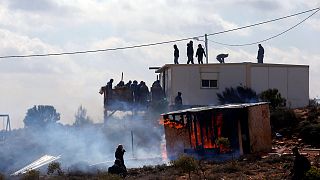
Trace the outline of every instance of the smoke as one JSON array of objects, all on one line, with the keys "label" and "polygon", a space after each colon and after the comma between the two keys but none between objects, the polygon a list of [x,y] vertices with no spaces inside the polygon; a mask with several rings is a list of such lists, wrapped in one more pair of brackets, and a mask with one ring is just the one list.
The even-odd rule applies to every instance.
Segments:
[{"label": "smoke", "polygon": [[76,170],[87,172],[96,172],[96,169],[105,170],[112,165],[115,159],[114,154],[116,147],[122,143],[126,151],[124,158],[127,167],[140,167],[144,165],[152,165],[162,163],[161,158],[161,142],[163,139],[163,127],[158,123],[159,113],[153,114],[146,112],[121,112],[115,114],[107,120],[105,124],[94,124],[78,127],[69,125],[53,124],[49,126],[40,128],[26,128],[13,130],[5,141],[1,144],[0,155],[0,173],[10,174],[20,169],[46,154],[56,156],[61,155],[61,159],[58,160],[61,164],[65,172]]}]

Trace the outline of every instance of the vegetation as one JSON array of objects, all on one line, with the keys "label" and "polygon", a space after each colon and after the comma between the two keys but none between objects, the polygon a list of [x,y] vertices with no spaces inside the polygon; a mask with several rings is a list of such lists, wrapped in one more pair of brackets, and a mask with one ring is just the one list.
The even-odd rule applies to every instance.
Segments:
[{"label": "vegetation", "polygon": [[50,175],[54,174],[54,172],[58,172],[56,173],[61,176],[62,174],[63,176],[63,173],[61,169],[61,164],[58,162],[52,162],[48,165],[47,174]]},{"label": "vegetation", "polygon": [[305,179],[308,180],[319,180],[320,178],[320,169],[314,166],[312,166],[310,170],[306,173],[306,175]]},{"label": "vegetation", "polygon": [[281,107],[285,107],[286,105],[286,99],[282,97],[280,91],[279,93],[278,89],[269,89],[265,91],[263,91],[260,95],[260,99],[263,101],[270,102],[270,105],[273,111],[274,110],[277,108]]},{"label": "vegetation", "polygon": [[227,88],[220,94],[221,93],[217,93],[218,99],[221,104],[236,103],[249,103],[258,102],[258,97],[256,93],[253,89],[246,87],[239,86],[235,88],[232,87],[228,88]]},{"label": "vegetation", "polygon": [[184,173],[188,173],[189,177],[190,180],[191,178],[191,172],[197,171],[199,167],[198,164],[199,164],[197,160],[194,157],[185,155],[180,155],[178,159],[173,161],[171,161],[172,166],[179,169]]},{"label": "vegetation", "polygon": [[37,170],[29,170],[31,171],[27,171],[23,176],[22,179],[25,180],[36,180],[40,179],[40,172]]},{"label": "vegetation", "polygon": [[0,174],[0,180],[4,180],[5,178],[5,177],[1,172]]},{"label": "vegetation", "polygon": [[286,133],[290,133],[286,131],[291,131],[290,128],[294,127],[298,122],[298,120],[296,116],[294,111],[289,109],[276,109],[270,113],[270,120],[273,132],[274,131],[280,131],[285,134]]},{"label": "vegetation", "polygon": [[60,120],[60,114],[56,112],[56,110],[53,106],[47,105],[37,105],[39,106],[35,106],[32,108],[28,109],[27,113],[23,121],[24,121],[25,127],[43,127],[48,125],[53,124]]},{"label": "vegetation", "polygon": [[114,174],[110,174],[106,172],[98,172],[98,178],[96,179],[101,180],[122,180],[123,178],[119,176]]},{"label": "vegetation", "polygon": [[78,109],[75,115],[75,121],[73,125],[76,126],[85,126],[91,124],[93,124],[92,120],[87,116],[87,110],[81,105]]}]

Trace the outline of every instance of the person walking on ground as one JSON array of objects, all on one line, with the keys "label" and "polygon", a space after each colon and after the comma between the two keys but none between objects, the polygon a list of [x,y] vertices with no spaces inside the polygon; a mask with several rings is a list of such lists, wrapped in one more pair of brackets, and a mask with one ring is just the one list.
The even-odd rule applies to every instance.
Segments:
[{"label": "person walking on ground", "polygon": [[178,63],[179,53],[179,49],[178,49],[176,44],[172,47],[174,47],[174,64],[180,64]]},{"label": "person walking on ground", "polygon": [[292,180],[300,180],[304,178],[306,172],[310,169],[311,165],[309,160],[304,156],[300,154],[297,147],[294,147],[292,150],[294,156],[295,156],[293,168],[291,171],[292,175],[293,173]]},{"label": "person walking on ground", "polygon": [[194,64],[193,57],[194,55],[193,42],[194,41],[190,41],[187,45],[187,55],[188,59],[187,64],[190,64],[188,63]]},{"label": "person walking on ground", "polygon": [[221,63],[225,63],[224,58],[228,57],[228,54],[221,54],[217,55],[216,59]]},{"label": "person walking on ground", "polygon": [[204,49],[203,50],[201,43],[200,45],[199,43],[198,48],[196,52],[196,57],[198,57],[198,62],[199,64],[203,64],[203,54],[206,58],[206,55]]},{"label": "person walking on ground", "polygon": [[259,50],[258,48],[258,53],[257,57],[258,63],[263,63],[264,53],[264,49],[261,44],[258,44]]}]

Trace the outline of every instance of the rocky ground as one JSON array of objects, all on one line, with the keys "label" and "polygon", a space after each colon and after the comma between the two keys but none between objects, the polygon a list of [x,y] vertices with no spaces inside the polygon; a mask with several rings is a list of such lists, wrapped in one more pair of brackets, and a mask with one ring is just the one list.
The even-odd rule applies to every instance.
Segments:
[{"label": "rocky ground", "polygon": [[[200,163],[200,169],[191,173],[191,179],[262,179],[290,179],[290,171],[294,157],[291,153],[291,148],[299,144],[299,139],[284,139],[278,140],[274,140],[273,143],[274,148],[273,153],[244,156],[239,160],[222,163],[217,163],[205,161]],[[189,177],[188,173],[183,173],[178,169],[173,167],[157,166],[155,167],[145,167],[137,169],[130,169],[126,179],[188,179]],[[320,159],[319,157],[320,149],[316,150],[312,149],[312,147],[306,145],[306,146],[301,147],[301,153],[308,157],[312,165],[320,167]]]}]

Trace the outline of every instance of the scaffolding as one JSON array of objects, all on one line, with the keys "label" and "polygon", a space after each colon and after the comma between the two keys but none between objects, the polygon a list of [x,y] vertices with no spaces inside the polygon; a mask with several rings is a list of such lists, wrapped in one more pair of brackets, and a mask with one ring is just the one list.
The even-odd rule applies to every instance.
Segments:
[{"label": "scaffolding", "polygon": [[0,141],[3,142],[5,141],[8,134],[11,130],[10,118],[8,114],[0,114],[0,118],[2,119],[3,128],[0,131]]}]

